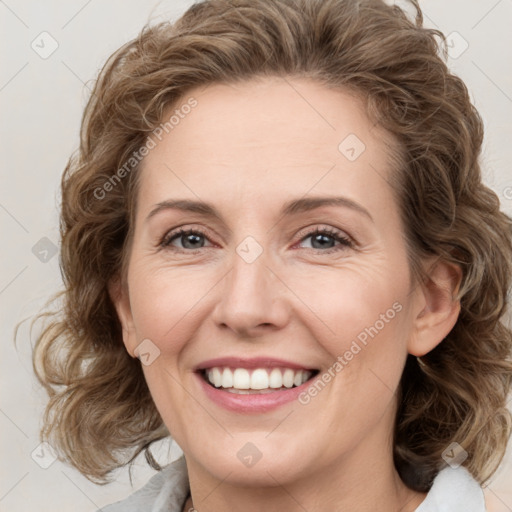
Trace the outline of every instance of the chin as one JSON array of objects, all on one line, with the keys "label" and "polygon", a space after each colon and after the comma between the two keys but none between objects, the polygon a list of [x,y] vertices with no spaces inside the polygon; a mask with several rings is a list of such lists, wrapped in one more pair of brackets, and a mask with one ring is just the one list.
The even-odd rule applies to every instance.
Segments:
[{"label": "chin", "polygon": [[233,438],[226,436],[225,442],[221,443],[211,440],[208,447],[197,454],[197,448],[188,453],[184,449],[188,465],[193,458],[202,468],[216,479],[227,482],[233,485],[248,487],[272,487],[296,480],[311,472],[314,461],[309,461],[303,454],[303,448],[296,445],[296,438],[285,436],[290,441],[295,441],[288,445],[282,442],[278,436],[273,440],[265,439],[269,432],[265,433],[238,435]]}]

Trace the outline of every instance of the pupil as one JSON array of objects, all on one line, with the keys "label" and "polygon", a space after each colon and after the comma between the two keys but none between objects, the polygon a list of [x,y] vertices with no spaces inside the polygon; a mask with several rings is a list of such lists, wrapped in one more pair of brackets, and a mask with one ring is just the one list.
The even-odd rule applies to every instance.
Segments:
[{"label": "pupil", "polygon": [[193,234],[187,234],[189,235],[185,235],[185,240],[184,247],[187,247],[187,243],[192,240],[192,247],[190,248],[195,248],[193,244],[198,242],[200,240],[201,236]]},{"label": "pupil", "polygon": [[320,242],[320,248],[325,247],[325,246],[324,242],[328,241],[326,242],[332,241],[332,237],[324,234],[317,234],[317,235],[313,237],[313,247],[316,248],[315,246],[315,242]]}]

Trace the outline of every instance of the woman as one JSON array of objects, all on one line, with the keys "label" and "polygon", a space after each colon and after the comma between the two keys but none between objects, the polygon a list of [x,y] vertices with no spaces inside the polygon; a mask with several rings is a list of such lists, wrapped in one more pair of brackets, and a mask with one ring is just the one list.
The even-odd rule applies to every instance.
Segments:
[{"label": "woman", "polygon": [[461,79],[450,73],[438,52],[437,31],[423,28],[419,5],[415,25],[401,9],[377,0],[212,0],[193,5],[176,23],[149,27],[111,57],[100,74],[84,116],[79,154],[69,162],[62,181],[62,255],[64,309],[40,336],[34,354],[35,371],[50,393],[42,436],[87,477],[101,482],[144,450],[151,466],[161,469],[149,451],[151,443],[171,435],[185,456],[162,470],[140,491],[104,511],[328,510],[426,512],[441,510],[485,511],[481,487],[499,467],[512,427],[505,400],[511,387],[511,331],[503,324],[511,273],[511,220],[499,210],[498,197],[482,183],[478,159],[483,137],[482,122]]}]

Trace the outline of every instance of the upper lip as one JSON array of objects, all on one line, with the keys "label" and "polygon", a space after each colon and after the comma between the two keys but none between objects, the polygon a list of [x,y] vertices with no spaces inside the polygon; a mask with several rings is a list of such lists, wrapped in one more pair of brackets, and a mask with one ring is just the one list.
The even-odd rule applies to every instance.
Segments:
[{"label": "upper lip", "polygon": [[256,368],[281,367],[295,369],[309,370],[313,371],[316,368],[311,368],[307,365],[302,364],[282,359],[271,357],[267,357],[245,358],[233,356],[228,356],[207,360],[202,362],[196,367],[196,371],[217,367],[245,368],[252,369]]}]

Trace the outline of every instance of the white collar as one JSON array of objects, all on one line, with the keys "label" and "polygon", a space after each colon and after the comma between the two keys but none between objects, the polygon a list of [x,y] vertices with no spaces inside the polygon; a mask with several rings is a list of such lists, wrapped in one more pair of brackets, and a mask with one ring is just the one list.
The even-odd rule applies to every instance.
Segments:
[{"label": "white collar", "polygon": [[456,468],[449,467],[445,468],[438,473],[428,494],[425,499],[415,512],[486,512],[484,496],[483,491],[480,485],[464,467],[461,466]]}]

